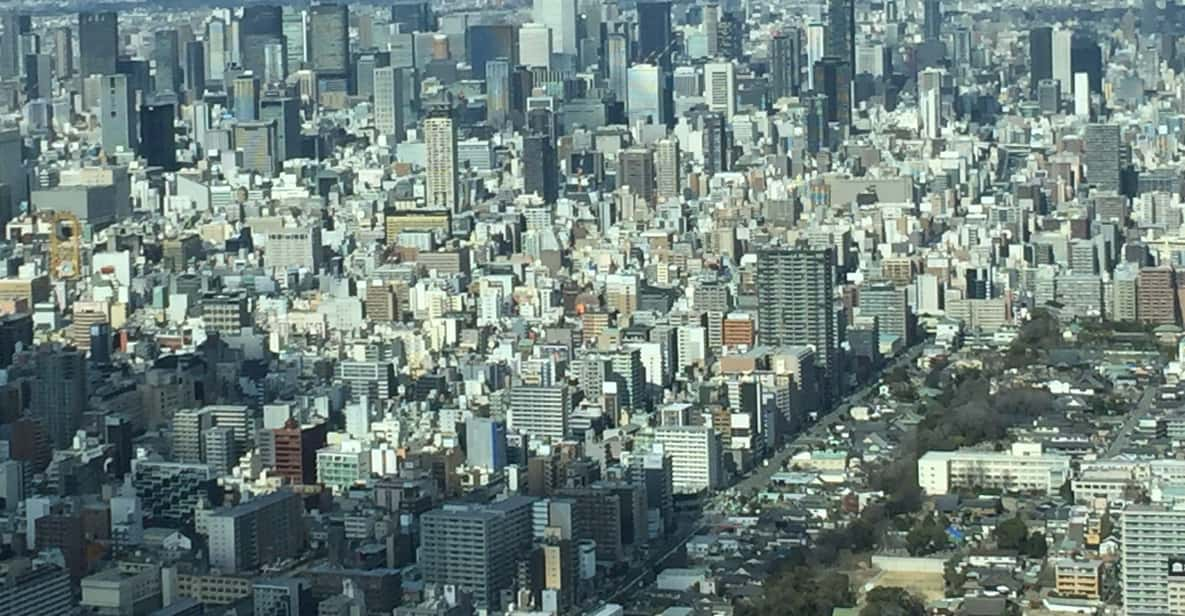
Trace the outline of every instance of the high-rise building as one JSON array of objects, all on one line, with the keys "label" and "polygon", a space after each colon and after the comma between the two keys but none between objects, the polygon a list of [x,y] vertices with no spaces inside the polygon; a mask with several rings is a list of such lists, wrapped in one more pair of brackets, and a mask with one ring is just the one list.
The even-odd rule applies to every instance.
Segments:
[{"label": "high-rise building", "polygon": [[606,37],[605,50],[605,75],[608,89],[613,92],[618,100],[625,102],[628,110],[629,55],[629,38],[623,33],[611,33]]},{"label": "high-rise building", "polygon": [[75,72],[74,51],[74,37],[72,29],[68,27],[60,27],[53,30],[54,52],[54,64],[59,78],[68,78],[73,76]]},{"label": "high-rise building", "polygon": [[434,19],[429,0],[395,0],[391,8],[390,23],[400,25],[402,33],[429,32],[434,30]]},{"label": "high-rise building", "polygon": [[539,438],[548,438],[555,441],[568,437],[569,419],[572,409],[572,395],[566,384],[557,386],[515,386],[510,393],[510,409],[507,415],[507,430],[513,433],[524,434]]},{"label": "high-rise building", "polygon": [[519,30],[519,61],[523,66],[534,67],[550,68],[553,50],[552,35],[551,30],[544,24],[531,22],[522,25]]},{"label": "high-rise building", "polygon": [[828,0],[828,12],[827,37],[825,55],[833,56],[847,62],[849,67],[855,65],[856,30],[855,11],[855,0]]},{"label": "high-rise building", "polygon": [[704,65],[705,97],[709,110],[723,114],[726,120],[731,121],[736,109],[736,95],[735,66],[730,62],[712,62]]},{"label": "high-rise building", "polygon": [[33,365],[35,376],[32,386],[30,409],[32,416],[43,425],[55,449],[67,448],[79,427],[87,404],[88,389],[87,382],[87,366],[84,353],[73,349],[55,349],[44,347],[34,352]]},{"label": "high-rise building", "polygon": [[1081,33],[1072,34],[1071,48],[1071,73],[1086,73],[1089,77],[1089,92],[1098,95],[1102,95],[1102,81],[1104,64],[1102,58],[1102,53],[1099,43],[1091,36]]},{"label": "high-rise building", "polygon": [[1073,89],[1072,74],[1072,47],[1073,31],[1062,28],[1058,28],[1052,32],[1051,47],[1051,65],[1052,77],[1059,82],[1060,90],[1063,94],[1069,94]]},{"label": "high-rise building", "polygon": [[551,30],[554,49],[556,53],[574,56],[579,54],[578,25],[579,15],[577,0],[534,0],[534,21],[545,25]]},{"label": "high-rise building", "polygon": [[223,81],[228,60],[226,51],[227,35],[226,23],[216,17],[206,23],[205,51],[207,55],[205,63],[207,72],[207,77],[209,81],[221,84]]},{"label": "high-rise building", "polygon": [[907,345],[912,342],[913,334],[912,320],[905,289],[897,287],[891,283],[871,283],[861,286],[859,293],[859,316],[876,318],[879,332],[895,336]]},{"label": "high-rise building", "polygon": [[103,12],[99,13],[80,13],[78,21],[80,56],[80,69],[83,76],[101,75],[105,76],[115,74],[119,52],[118,15],[114,12]]},{"label": "high-rise building", "polygon": [[274,120],[256,121],[236,122],[234,128],[234,147],[241,152],[242,158],[240,168],[267,177],[274,175],[279,167],[279,157],[276,149],[277,139],[277,126]]},{"label": "high-rise building", "polygon": [[456,126],[450,108],[438,108],[431,111],[423,123],[427,170],[425,175],[426,191],[426,204],[429,209],[441,209],[458,212],[462,206],[458,176],[457,135]]},{"label": "high-rise building", "polygon": [[1123,163],[1121,133],[1120,127],[1116,124],[1090,124],[1085,127],[1083,161],[1086,168],[1085,173],[1086,181],[1100,190],[1120,192],[1122,186],[1121,175]]},{"label": "high-rise building", "polygon": [[532,498],[513,496],[487,505],[449,505],[423,514],[420,521],[421,541],[419,566],[426,584],[450,584],[472,593],[475,606],[482,609],[497,609],[502,591],[512,587],[516,569],[514,562],[532,546]]},{"label": "high-rise building", "polygon": [[316,467],[317,452],[326,446],[327,424],[323,423],[302,426],[293,419],[289,418],[283,427],[272,431],[273,472],[290,483],[296,485],[314,485],[317,477]]},{"label": "high-rise building", "polygon": [[1123,537],[1121,552],[1121,582],[1125,615],[1175,614],[1185,610],[1185,577],[1182,570],[1185,566],[1181,555],[1185,553],[1185,533],[1179,532],[1185,522],[1185,511],[1140,505],[1132,505],[1125,508],[1120,517],[1119,529]]},{"label": "high-rise building", "polygon": [[619,187],[628,188],[632,194],[647,202],[653,202],[655,197],[655,182],[656,178],[654,156],[652,151],[643,147],[624,149],[618,153],[617,183]]},{"label": "high-rise building", "polygon": [[17,206],[28,198],[28,174],[23,163],[23,140],[19,129],[0,129],[0,184],[6,184],[10,192],[9,199],[9,204],[12,208],[12,212],[6,211],[4,203],[0,200],[0,219],[5,222],[17,213]]},{"label": "high-rise building", "polygon": [[346,5],[320,4],[311,7],[309,19],[310,27],[310,62],[318,78],[342,79],[347,78],[350,58],[349,39],[349,10]]},{"label": "high-rise building", "polygon": [[283,490],[256,497],[232,507],[215,511],[206,520],[210,565],[227,572],[245,572],[258,570],[260,566],[297,556],[304,548],[306,534],[303,519],[303,505],[300,497],[293,492]]},{"label": "high-rise building", "polygon": [[919,72],[918,83],[919,119],[921,123],[921,134],[930,139],[938,139],[941,135],[942,122],[941,109],[941,88],[943,72],[938,69],[929,68]]},{"label": "high-rise building", "polygon": [[174,171],[178,168],[174,124],[176,113],[174,103],[152,103],[142,106],[140,123],[141,129],[140,156],[146,159],[149,166],[160,167],[167,171]]},{"label": "high-rise building", "polygon": [[135,94],[126,75],[116,74],[103,75],[100,91],[100,110],[103,120],[101,124],[101,136],[103,148],[111,153],[119,149],[130,150],[138,150],[139,140],[138,114],[135,108]]},{"label": "high-rise building", "polygon": [[[21,38],[31,32],[31,18],[27,15],[22,15],[14,10],[6,10],[0,16],[0,24],[3,28],[3,32],[0,36],[0,79],[15,77],[19,75],[24,54],[21,48]],[[59,71],[63,70],[59,66]]]},{"label": "high-rise building", "polygon": [[241,67],[259,76],[264,76],[266,67],[266,48],[272,44],[284,44],[282,8],[278,6],[256,5],[244,6],[242,17],[238,22],[238,36]]},{"label": "high-rise building", "polygon": [[172,29],[155,32],[153,56],[156,70],[155,85],[154,91],[159,95],[167,93],[176,94],[180,92],[181,79],[180,54],[178,32]]},{"label": "high-rise building", "polygon": [[184,89],[188,92],[190,99],[200,99],[203,95],[206,88],[206,49],[204,41],[193,40],[185,43],[185,50]]},{"label": "high-rise building", "polygon": [[553,204],[559,197],[559,168],[555,145],[549,135],[537,133],[523,137],[523,159],[524,193],[538,195],[547,204]]},{"label": "high-rise building", "polygon": [[702,15],[702,22],[701,26],[706,40],[705,50],[708,58],[716,58],[719,54],[720,32],[720,12],[719,5],[714,2],[709,2],[703,6]]},{"label": "high-rise building", "polygon": [[253,121],[259,119],[258,113],[259,107],[261,87],[259,78],[252,74],[243,74],[233,79],[229,89],[230,99],[230,105],[236,120],[241,121]]},{"label": "high-rise building", "polygon": [[404,68],[388,67],[376,68],[374,72],[374,110],[375,126],[379,133],[392,137],[397,141],[402,141],[404,136],[403,77]]},{"label": "high-rise building", "polygon": [[306,21],[306,13],[301,7],[283,7],[281,28],[285,47],[287,70],[293,72],[304,69],[308,61],[308,31]]},{"label": "high-rise building", "polygon": [[668,116],[665,112],[665,81],[661,68],[653,64],[639,64],[628,67],[628,94],[626,99],[628,116],[630,123],[657,124],[666,124]]},{"label": "high-rise building", "polygon": [[838,372],[842,369],[840,327],[835,305],[834,288],[836,274],[834,249],[793,248],[768,250],[759,253],[757,273],[759,343],[775,346],[795,345],[814,346],[816,361],[823,375],[819,382],[826,383],[823,393],[824,403],[828,404],[838,394]]},{"label": "high-rise building", "polygon": [[483,80],[486,76],[486,70],[490,62],[501,59],[507,62],[509,66],[516,66],[519,62],[519,35],[518,30],[515,26],[508,24],[478,24],[470,27],[466,33],[466,42],[467,56],[475,78]]},{"label": "high-rise building", "polygon": [[924,36],[926,41],[937,41],[941,39],[943,17],[942,13],[941,0],[924,0]]},{"label": "high-rise building", "polygon": [[785,31],[774,34],[770,41],[770,52],[771,98],[776,99],[798,94],[801,83],[803,66],[802,61],[803,57],[802,34],[798,28],[791,28]]},{"label": "high-rise building", "polygon": [[723,482],[722,450],[719,436],[711,426],[661,426],[654,429],[654,442],[671,461],[672,487],[675,493],[695,493],[718,488]]},{"label": "high-rise building", "polygon": [[672,137],[667,137],[655,142],[655,155],[654,153],[657,197],[661,200],[672,199],[678,200],[682,194],[682,180],[681,153],[678,140]]},{"label": "high-rise building", "polygon": [[505,58],[499,58],[487,62],[485,71],[486,89],[487,123],[495,127],[503,127],[508,123],[510,115],[511,96],[511,66]]},{"label": "high-rise building", "polygon": [[1137,276],[1137,316],[1139,321],[1146,324],[1161,325],[1174,325],[1179,322],[1178,289],[1175,271],[1170,266],[1141,268]]},{"label": "high-rise building", "polygon": [[465,421],[466,431],[466,462],[470,465],[489,469],[493,471],[501,471],[507,463],[506,440],[506,427],[504,423],[493,419],[481,417],[471,417]]},{"label": "high-rise building", "polygon": [[296,98],[275,92],[269,92],[264,95],[260,102],[259,120],[264,121],[274,121],[276,125],[276,154],[279,162],[301,157],[301,124],[299,102]]},{"label": "high-rise building", "polygon": [[635,61],[641,63],[656,64],[665,71],[670,71],[673,48],[672,35],[673,31],[671,13],[671,3],[667,0],[642,0],[637,3],[638,23],[638,40],[635,49]]},{"label": "high-rise building", "polygon": [[1030,83],[1031,93],[1035,95],[1037,86],[1042,79],[1053,79],[1053,30],[1049,27],[1043,26],[1031,29],[1029,34],[1030,54]]},{"label": "high-rise building", "polygon": [[27,349],[31,347],[33,339],[33,333],[32,316],[28,314],[9,314],[0,317],[0,369],[5,369],[10,365],[18,348]]},{"label": "high-rise building", "polygon": [[47,54],[27,54],[24,59],[25,92],[28,100],[46,99],[52,95],[52,70],[53,58]]},{"label": "high-rise building", "polygon": [[852,65],[838,57],[826,56],[813,66],[814,80],[814,85],[816,92],[827,96],[827,107],[826,122],[839,124],[841,131],[851,127],[852,115],[851,92],[852,74],[851,70]]}]

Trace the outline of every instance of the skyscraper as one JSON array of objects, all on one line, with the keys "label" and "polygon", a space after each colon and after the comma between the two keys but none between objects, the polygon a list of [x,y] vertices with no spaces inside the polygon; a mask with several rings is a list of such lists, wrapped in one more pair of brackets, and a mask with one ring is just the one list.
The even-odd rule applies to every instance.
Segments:
[{"label": "skyscraper", "polygon": [[816,364],[822,373],[819,382],[824,383],[823,398],[826,405],[838,394],[839,373],[841,369],[839,325],[834,301],[835,259],[833,249],[794,248],[767,250],[759,253],[757,275],[759,340],[761,344],[774,346],[791,345],[812,345],[815,349]]},{"label": "skyscraper", "polygon": [[608,89],[613,92],[618,100],[624,102],[628,108],[628,73],[630,69],[628,52],[629,46],[629,39],[623,33],[611,33],[606,36],[605,51],[606,61],[605,74]]},{"label": "skyscraper", "polygon": [[151,103],[143,106],[141,110],[141,128],[142,134],[140,155],[145,158],[150,166],[160,167],[167,171],[175,171],[178,167],[177,163],[174,124],[176,113],[174,103]]},{"label": "skyscraper", "polygon": [[618,186],[628,188],[632,194],[647,202],[655,201],[655,167],[653,151],[643,147],[624,149],[619,153],[618,158],[617,182]]},{"label": "skyscraper", "polygon": [[1183,582],[1179,567],[1183,564],[1180,555],[1185,553],[1185,534],[1178,531],[1185,523],[1185,511],[1140,505],[1126,507],[1120,518],[1119,529],[1123,537],[1121,553],[1123,601],[1125,613],[1135,615],[1176,613],[1181,607],[1177,599]]},{"label": "skyscraper", "polygon": [[261,88],[259,78],[251,74],[237,76],[230,85],[229,91],[230,97],[230,106],[236,119],[242,121],[250,121],[258,119],[258,109]]},{"label": "skyscraper", "polygon": [[715,112],[722,113],[727,120],[731,121],[736,109],[736,95],[735,68],[731,62],[712,62],[704,65],[705,98],[709,109]]},{"label": "skyscraper", "polygon": [[523,137],[524,194],[537,194],[546,204],[552,204],[558,199],[559,189],[559,170],[555,145],[549,135],[537,133]]},{"label": "skyscraper", "polygon": [[181,84],[179,43],[177,30],[169,29],[154,33],[154,49],[153,56],[156,68],[155,92],[159,94],[179,94]]},{"label": "skyscraper", "polygon": [[103,120],[101,124],[102,145],[105,150],[113,152],[119,149],[134,150],[138,148],[139,138],[138,115],[135,108],[135,97],[126,75],[112,74],[103,77],[100,92],[100,108]]},{"label": "skyscraper", "polygon": [[208,80],[219,84],[223,82],[227,62],[226,47],[226,23],[216,18],[206,23],[206,67]]},{"label": "skyscraper", "polygon": [[827,122],[839,124],[841,128],[845,129],[851,126],[852,114],[851,97],[852,65],[840,58],[832,56],[826,56],[813,66],[815,91],[827,97]]},{"label": "skyscraper", "polygon": [[298,7],[284,7],[282,17],[282,33],[286,52],[287,70],[291,72],[303,69],[308,61],[307,27],[305,21],[306,14],[304,10]]},{"label": "skyscraper", "polygon": [[1030,52],[1030,83],[1031,93],[1035,96],[1037,86],[1042,79],[1053,79],[1053,37],[1051,28],[1044,26],[1031,29],[1029,34]]},{"label": "skyscraper", "polygon": [[855,0],[828,0],[828,17],[826,55],[840,58],[846,61],[850,67],[855,65],[856,24],[855,19]]},{"label": "skyscraper", "polygon": [[666,117],[664,110],[664,87],[665,81],[659,66],[651,64],[640,64],[629,67],[626,106],[630,123],[666,124]]},{"label": "skyscraper", "polygon": [[34,352],[33,366],[36,377],[33,381],[30,408],[33,417],[43,425],[55,449],[66,449],[81,423],[82,415],[85,410],[88,396],[86,359],[82,351],[71,349],[56,349],[45,347]]},{"label": "skyscraper", "polygon": [[1061,93],[1066,94],[1071,92],[1073,87],[1072,76],[1072,45],[1073,31],[1063,28],[1059,28],[1053,31],[1051,42],[1052,47],[1051,54],[1051,65],[1052,77],[1059,82]]},{"label": "skyscraper", "polygon": [[490,62],[500,58],[506,60],[510,66],[518,65],[519,52],[518,29],[514,26],[507,24],[486,24],[471,26],[466,33],[467,56],[476,79],[485,79],[487,66]]},{"label": "skyscraper", "polygon": [[569,436],[569,418],[572,411],[572,393],[567,385],[545,386],[523,386],[511,388],[509,411],[507,415],[507,428],[509,432],[558,441]]},{"label": "skyscraper", "polygon": [[60,27],[53,31],[56,70],[59,78],[65,78],[72,77],[75,71],[74,54],[74,37],[72,29],[68,27]]},{"label": "skyscraper", "polygon": [[207,520],[209,563],[227,572],[240,572],[257,570],[261,565],[296,556],[303,550],[306,536],[301,498],[291,491],[283,490],[253,498],[232,507],[214,511]]},{"label": "skyscraper", "polygon": [[655,142],[655,166],[657,197],[661,199],[678,199],[682,193],[682,180],[681,153],[678,140],[672,137],[668,137]]},{"label": "skyscraper", "polygon": [[257,173],[265,177],[274,175],[279,165],[279,158],[276,150],[277,136],[277,126],[274,120],[267,121],[236,121],[234,129],[234,147],[241,152],[242,160],[240,167],[242,170]]},{"label": "skyscraper", "polygon": [[265,51],[268,45],[278,43],[282,45],[284,41],[282,9],[277,6],[249,5],[244,8],[242,17],[238,23],[238,33],[241,64],[243,68],[260,76],[265,75],[266,61]]},{"label": "skyscraper", "polygon": [[942,22],[943,18],[941,4],[941,0],[924,0],[924,36],[926,41],[937,41],[941,38]]},{"label": "skyscraper", "polygon": [[391,8],[390,23],[399,25],[404,33],[421,32],[429,32],[433,30],[433,14],[428,0],[395,0]]},{"label": "skyscraper", "polygon": [[1086,181],[1101,190],[1109,190],[1118,192],[1121,190],[1122,148],[1120,127],[1115,124],[1090,124],[1085,127],[1083,161],[1086,167],[1085,175]]},{"label": "skyscraper", "polygon": [[430,111],[423,124],[427,171],[425,179],[426,185],[426,206],[431,209],[445,209],[456,213],[461,207],[457,160],[457,134],[455,122],[449,108],[437,108]]},{"label": "skyscraper", "polygon": [[507,463],[506,444],[506,428],[504,423],[486,417],[471,417],[465,421],[466,443],[466,461],[469,465],[486,468],[496,471],[502,470]]},{"label": "skyscraper", "polygon": [[1089,90],[1091,94],[1102,95],[1103,62],[1101,49],[1097,40],[1090,36],[1082,33],[1076,33],[1072,36],[1071,49],[1071,67],[1072,73],[1086,73],[1089,78]]},{"label": "skyscraper", "polygon": [[511,65],[504,57],[486,62],[485,78],[486,82],[486,95],[487,121],[494,127],[502,127],[508,122],[511,102]]},{"label": "skyscraper", "polygon": [[519,28],[519,60],[522,65],[529,67],[537,67],[550,68],[553,49],[551,30],[545,25],[536,23],[526,23]]},{"label": "skyscraper", "polygon": [[402,140],[404,131],[403,96],[402,92],[403,84],[403,69],[394,67],[375,68],[374,75],[374,109],[375,125],[380,134],[393,136],[397,142]]},{"label": "skyscraper", "polygon": [[578,54],[578,14],[577,0],[534,0],[534,21],[546,25],[551,29],[553,38],[553,47],[556,53],[574,56]]},{"label": "skyscraper", "polygon": [[118,14],[114,12],[102,12],[100,13],[80,13],[78,19],[79,25],[80,67],[82,76],[102,75],[104,76],[116,73],[116,65],[119,53]]},{"label": "skyscraper", "polygon": [[802,61],[803,57],[802,34],[798,28],[790,28],[787,30],[774,34],[770,41],[770,74],[771,98],[775,99],[795,95],[799,92],[802,75]]},{"label": "skyscraper", "polygon": [[321,4],[313,6],[310,10],[310,58],[313,69],[319,78],[345,79],[348,74],[350,52],[349,47],[349,11],[347,5]]},{"label": "skyscraper", "polygon": [[635,60],[639,62],[656,64],[668,72],[671,67],[672,45],[672,34],[671,3],[667,0],[642,0],[637,3],[638,19],[638,39]]},{"label": "skyscraper", "polygon": [[31,20],[29,16],[20,14],[14,11],[5,11],[0,17],[0,23],[3,27],[3,32],[0,36],[0,78],[16,77],[19,73],[22,61],[21,37],[30,32],[31,28]]},{"label": "skyscraper", "polygon": [[206,88],[206,75],[207,71],[205,63],[206,57],[205,42],[196,40],[186,42],[186,64],[184,74],[185,89],[188,93],[191,100],[201,98]]}]

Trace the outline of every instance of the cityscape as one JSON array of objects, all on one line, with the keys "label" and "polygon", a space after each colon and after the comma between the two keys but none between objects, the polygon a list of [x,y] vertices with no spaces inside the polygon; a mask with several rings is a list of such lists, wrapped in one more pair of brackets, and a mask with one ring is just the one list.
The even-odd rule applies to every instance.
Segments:
[{"label": "cityscape", "polygon": [[0,0],[0,616],[1185,616],[1185,5],[1175,0],[364,0]]}]

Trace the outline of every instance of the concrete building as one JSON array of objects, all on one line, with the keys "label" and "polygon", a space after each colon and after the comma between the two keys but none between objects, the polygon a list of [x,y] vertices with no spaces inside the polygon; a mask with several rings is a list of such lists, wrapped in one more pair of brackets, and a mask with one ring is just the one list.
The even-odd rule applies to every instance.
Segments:
[{"label": "concrete building", "polygon": [[280,491],[256,497],[232,507],[213,512],[206,521],[209,544],[209,560],[211,565],[227,572],[244,572],[257,570],[263,565],[295,557],[303,550],[306,536],[303,519],[303,505],[299,496],[289,491]]},{"label": "concrete building", "polygon": [[672,486],[675,493],[695,493],[714,489],[721,486],[724,479],[723,474],[719,435],[710,426],[662,426],[654,429],[654,442],[661,447],[661,453],[671,458]]},{"label": "concrete building", "polygon": [[1012,492],[1036,492],[1044,494],[1056,494],[1070,477],[1070,459],[1063,456],[1044,454],[1040,444],[1014,443],[1010,452],[994,452],[967,450],[945,452],[941,451],[929,451],[918,460],[919,484],[926,493],[932,495],[946,494],[958,489],[996,489]]}]

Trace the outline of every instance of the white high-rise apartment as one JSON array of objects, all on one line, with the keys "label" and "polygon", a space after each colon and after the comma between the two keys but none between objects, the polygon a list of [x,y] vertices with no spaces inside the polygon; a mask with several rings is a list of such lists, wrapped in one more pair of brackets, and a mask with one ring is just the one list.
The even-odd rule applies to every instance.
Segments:
[{"label": "white high-rise apartment", "polygon": [[1052,77],[1060,82],[1063,97],[1069,95],[1073,88],[1071,59],[1072,31],[1060,28],[1053,31],[1052,36]]},{"label": "white high-rise apartment", "polygon": [[534,0],[534,21],[544,25],[551,29],[554,52],[570,55],[578,55],[577,24],[578,9],[576,0]]},{"label": "white high-rise apartment", "polygon": [[735,69],[731,62],[712,62],[704,65],[705,85],[705,96],[708,106],[711,111],[722,113],[726,120],[731,120],[736,111],[735,100]]},{"label": "white high-rise apartment", "polygon": [[1130,616],[1142,615],[1181,614],[1185,609],[1185,538],[1185,511],[1160,509],[1148,506],[1130,506],[1123,511],[1119,526],[1122,539],[1121,564],[1124,613]]},{"label": "white high-rise apartment", "polygon": [[460,206],[457,170],[457,136],[455,123],[449,111],[438,111],[430,114],[423,124],[427,171],[426,176],[426,204],[429,209],[445,209],[456,212]]},{"label": "white high-rise apartment", "polygon": [[553,50],[552,32],[545,24],[537,23],[526,23],[521,26],[519,33],[519,61],[523,66],[534,67],[550,68],[552,50]]},{"label": "white high-rise apartment", "polygon": [[693,493],[708,489],[719,487],[722,479],[721,457],[721,446],[719,436],[711,426],[663,426],[655,429],[654,442],[661,447],[661,451],[671,458],[673,488],[676,493]]}]

